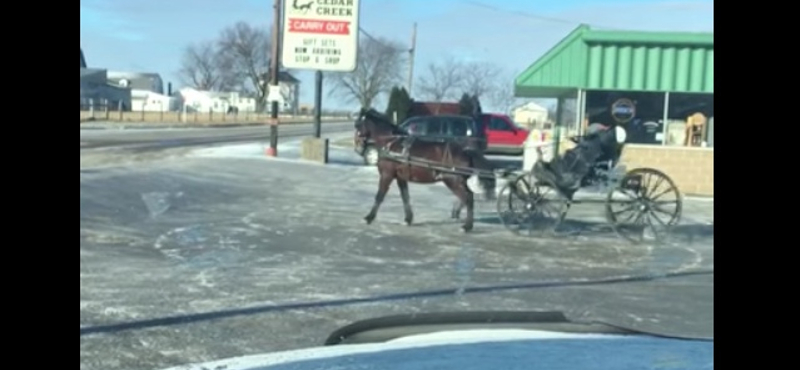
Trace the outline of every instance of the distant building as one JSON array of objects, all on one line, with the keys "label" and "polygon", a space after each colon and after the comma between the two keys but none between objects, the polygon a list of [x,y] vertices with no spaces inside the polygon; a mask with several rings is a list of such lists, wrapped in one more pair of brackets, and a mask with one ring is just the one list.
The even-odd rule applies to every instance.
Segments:
[{"label": "distant building", "polygon": [[133,90],[142,90],[160,94],[164,94],[164,85],[161,76],[157,73],[117,71],[108,71],[107,75],[109,82],[124,88],[129,88]]},{"label": "distant building", "polygon": [[158,73],[143,72],[117,71],[108,71],[108,82],[121,88],[128,88],[131,92],[131,111],[150,111],[154,112],[179,110],[178,99],[171,97],[164,93],[164,84],[162,78]]},{"label": "distant building", "polygon": [[191,88],[182,88],[179,93],[181,102],[185,107],[187,112],[193,112],[204,113],[213,112],[217,113],[252,112],[256,112],[256,102],[254,98],[246,97],[236,92],[218,92],[198,90]]},{"label": "distant building", "polygon": [[512,109],[512,119],[518,124],[531,128],[541,128],[548,119],[548,109],[534,102],[529,102]]},{"label": "distant building", "polygon": [[[281,71],[278,75],[278,83],[281,89],[281,95],[279,101],[279,111],[283,113],[293,114],[295,115],[300,114],[299,95],[300,97],[300,80],[299,80],[289,73],[285,71]],[[270,80],[270,73],[263,73],[261,79],[261,84],[268,84]],[[269,106],[265,107],[268,111]]]},{"label": "distant building", "polygon": [[90,110],[94,109],[99,110],[131,110],[131,89],[120,87],[114,84],[109,83],[106,69],[88,68],[84,54],[81,48],[80,87],[80,94],[81,110]]}]

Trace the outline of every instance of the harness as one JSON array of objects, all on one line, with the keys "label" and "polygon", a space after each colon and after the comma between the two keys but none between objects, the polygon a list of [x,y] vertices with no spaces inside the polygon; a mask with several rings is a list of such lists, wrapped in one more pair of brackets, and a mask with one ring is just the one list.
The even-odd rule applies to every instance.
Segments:
[{"label": "harness", "polygon": [[[399,136],[387,141],[385,145],[381,148],[382,155],[396,161],[403,163],[409,172],[412,166],[417,165],[423,162],[427,164],[428,160],[424,158],[416,158],[411,156],[411,150],[419,138],[411,135]],[[436,162],[443,167],[452,167],[453,163],[453,156],[450,142],[446,140],[441,160]],[[419,167],[425,167],[433,171],[435,180],[442,180],[443,176],[451,173],[443,169],[432,168],[428,165]],[[391,150],[392,146],[400,143],[402,149],[399,153]]]}]

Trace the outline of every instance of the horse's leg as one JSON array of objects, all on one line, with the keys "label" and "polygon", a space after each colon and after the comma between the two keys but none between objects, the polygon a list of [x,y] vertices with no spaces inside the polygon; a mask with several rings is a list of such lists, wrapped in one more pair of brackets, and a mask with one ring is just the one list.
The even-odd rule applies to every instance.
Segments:
[{"label": "horse's leg", "polygon": [[[453,205],[451,213],[451,218],[454,219],[459,219],[460,217],[461,212],[464,206],[464,203],[459,199]],[[468,181],[468,178],[466,178],[465,181]]]},{"label": "horse's leg", "polygon": [[468,232],[473,229],[474,219],[474,200],[473,194],[466,184],[466,180],[460,177],[457,178],[449,177],[443,180],[445,184],[459,199],[462,205],[466,205],[467,211],[467,217],[462,227],[463,231]]},{"label": "horse's leg", "polygon": [[376,194],[374,204],[371,210],[368,214],[364,219],[367,224],[371,224],[374,220],[377,214],[377,212],[386,195],[391,184],[395,177],[393,171],[381,171],[380,175],[379,184],[379,188]]},{"label": "horse's leg", "polygon": [[398,177],[396,180],[398,185],[403,203],[405,215],[405,221],[407,225],[411,225],[413,221],[413,212],[410,205],[410,197],[408,187],[408,181],[404,179]]},{"label": "horse's leg", "polygon": [[459,219],[463,206],[463,202],[462,204],[461,200],[457,200],[453,205],[451,213],[451,218],[454,219]]}]

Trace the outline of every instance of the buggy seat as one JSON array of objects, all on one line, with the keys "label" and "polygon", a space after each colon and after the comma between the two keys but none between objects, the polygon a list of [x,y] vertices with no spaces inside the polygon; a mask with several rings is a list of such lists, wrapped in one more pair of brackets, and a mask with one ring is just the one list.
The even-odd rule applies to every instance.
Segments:
[{"label": "buggy seat", "polygon": [[626,136],[623,128],[619,127],[612,129],[601,125],[588,128],[585,136],[570,138],[576,143],[575,147],[568,150],[561,156],[557,155],[549,162],[537,161],[532,168],[532,173],[539,179],[555,185],[568,197],[586,183],[585,179],[595,176],[595,169],[610,170],[615,167],[621,155],[622,147]]}]

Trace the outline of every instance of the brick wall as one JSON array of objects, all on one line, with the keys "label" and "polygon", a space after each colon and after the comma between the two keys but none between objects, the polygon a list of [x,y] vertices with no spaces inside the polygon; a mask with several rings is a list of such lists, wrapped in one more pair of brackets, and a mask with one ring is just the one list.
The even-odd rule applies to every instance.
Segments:
[{"label": "brick wall", "polygon": [[[670,146],[626,145],[623,151],[621,162],[628,170],[639,167],[649,167],[657,169],[668,175],[676,183],[683,195],[690,195],[713,196],[714,181],[713,174],[714,153],[713,148],[705,148]],[[559,153],[575,145],[571,142],[567,141],[560,146]]]}]

